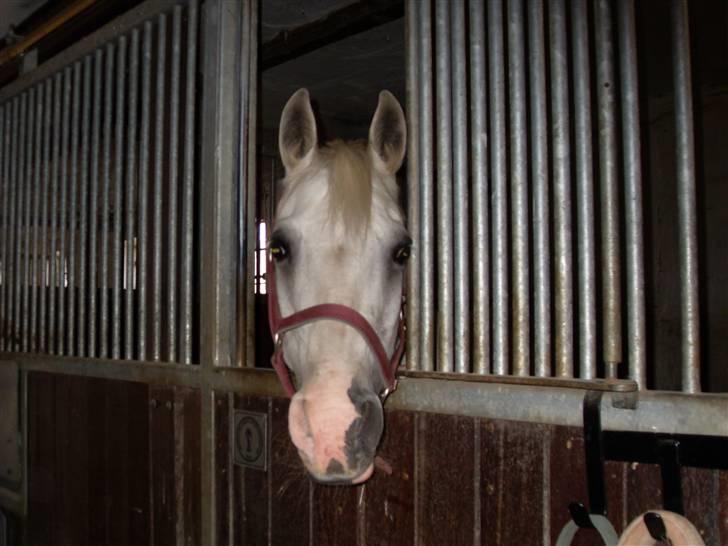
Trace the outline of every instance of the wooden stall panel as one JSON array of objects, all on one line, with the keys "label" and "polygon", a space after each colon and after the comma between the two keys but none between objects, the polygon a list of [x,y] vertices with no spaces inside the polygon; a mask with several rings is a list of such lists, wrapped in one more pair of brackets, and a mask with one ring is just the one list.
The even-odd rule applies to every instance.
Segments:
[{"label": "wooden stall panel", "polygon": [[718,518],[718,511],[715,505],[708,501],[710,492],[717,491],[718,487],[718,470],[691,468],[685,467],[682,472],[682,479],[685,515],[693,524],[700,534],[706,544],[722,544],[719,539]]},{"label": "wooden stall panel", "polygon": [[152,515],[151,520],[153,545],[158,546],[172,546],[175,542],[176,491],[175,484],[175,429],[174,406],[174,389],[167,387],[161,387],[151,386],[150,391],[149,414],[151,499]]},{"label": "wooden stall panel", "polygon": [[272,400],[270,477],[271,481],[270,495],[271,507],[271,544],[308,544],[311,530],[310,522],[312,486],[288,433],[288,399],[275,398]]},{"label": "wooden stall panel", "polygon": [[379,458],[391,468],[391,475],[377,467],[373,476],[366,485],[365,496],[365,533],[366,544],[388,545],[411,544],[414,540],[414,490],[415,486],[414,465],[414,414],[400,411],[386,412],[384,437],[378,451]]},{"label": "wooden stall panel", "polygon": [[485,545],[528,544],[550,543],[549,537],[544,537],[544,489],[547,485],[545,471],[548,455],[545,449],[549,444],[550,428],[542,425],[489,421],[484,421],[480,427],[481,471],[481,487],[480,500],[482,528],[481,533],[481,543]]},{"label": "wooden stall panel", "polygon": [[214,409],[215,413],[215,465],[216,473],[215,477],[216,533],[219,544],[228,544],[230,539],[230,524],[232,485],[232,461],[230,454],[229,432],[231,417],[231,410],[230,395],[226,393],[215,393]]},{"label": "wooden stall panel", "polygon": [[432,414],[417,414],[416,419],[416,437],[415,441],[416,459],[416,528],[418,544],[471,544],[474,537],[474,503],[475,487],[474,478],[475,464],[480,465],[480,461],[474,461],[474,420],[470,418]]}]

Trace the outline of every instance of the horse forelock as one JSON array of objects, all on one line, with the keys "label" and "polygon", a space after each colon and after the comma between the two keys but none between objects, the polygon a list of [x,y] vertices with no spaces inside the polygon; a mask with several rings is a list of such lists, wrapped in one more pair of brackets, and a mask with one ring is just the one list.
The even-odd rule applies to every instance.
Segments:
[{"label": "horse forelock", "polygon": [[328,197],[329,205],[329,217],[340,222],[348,233],[364,233],[371,221],[373,193],[372,168],[371,161],[367,151],[366,143],[362,141],[347,142],[336,140],[326,145],[321,151],[321,159],[327,164],[329,171]]}]

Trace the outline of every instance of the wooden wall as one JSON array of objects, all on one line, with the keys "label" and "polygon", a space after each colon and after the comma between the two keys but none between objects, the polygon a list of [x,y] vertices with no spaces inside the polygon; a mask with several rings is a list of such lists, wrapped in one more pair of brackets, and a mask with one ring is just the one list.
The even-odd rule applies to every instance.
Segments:
[{"label": "wooden wall", "polygon": [[[511,545],[552,544],[568,517],[567,504],[574,500],[586,501],[582,434],[579,429],[397,411],[387,412],[385,437],[379,453],[392,468],[391,476],[378,470],[370,482],[360,487],[332,487],[313,484],[303,472],[287,432],[287,400],[216,393],[217,528],[219,544],[454,545],[466,544]],[[32,372],[29,377],[29,453],[30,505],[26,528],[28,545],[192,545],[200,542],[199,394],[193,390]],[[687,516],[696,524],[709,545],[728,544],[728,472],[686,469],[683,477]],[[637,514],[660,505],[659,467],[608,462],[607,471],[610,518],[619,532]],[[266,473],[232,465],[229,426],[234,408],[267,412],[271,430],[272,465]],[[580,530],[578,545],[601,544],[595,536]]]}]

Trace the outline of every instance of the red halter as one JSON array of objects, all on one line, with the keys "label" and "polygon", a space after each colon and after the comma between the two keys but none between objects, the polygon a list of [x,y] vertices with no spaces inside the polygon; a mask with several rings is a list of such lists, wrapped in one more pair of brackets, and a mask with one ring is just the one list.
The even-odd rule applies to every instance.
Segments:
[{"label": "red halter", "polygon": [[387,359],[387,354],[379,337],[367,320],[357,311],[344,305],[327,303],[311,306],[286,317],[281,316],[277,295],[274,262],[269,256],[267,269],[268,313],[270,329],[274,342],[274,351],[271,362],[287,395],[292,398],[295,391],[283,354],[282,335],[288,331],[317,320],[334,320],[342,322],[356,329],[366,341],[378,360],[386,387],[380,395],[382,400],[396,389],[395,372],[403,355],[405,344],[405,322],[403,308],[400,312],[397,341],[391,359]]}]

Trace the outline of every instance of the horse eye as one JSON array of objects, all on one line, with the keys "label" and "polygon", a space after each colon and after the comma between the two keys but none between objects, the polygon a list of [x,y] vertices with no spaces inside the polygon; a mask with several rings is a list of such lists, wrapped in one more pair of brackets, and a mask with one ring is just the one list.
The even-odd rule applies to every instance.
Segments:
[{"label": "horse eye", "polygon": [[279,240],[274,240],[270,241],[269,248],[269,252],[271,257],[277,262],[282,261],[288,257],[289,253],[288,249],[285,243]]},{"label": "horse eye", "polygon": [[400,265],[404,265],[408,260],[411,254],[411,243],[407,242],[396,247],[393,253],[392,258],[394,262]]}]

